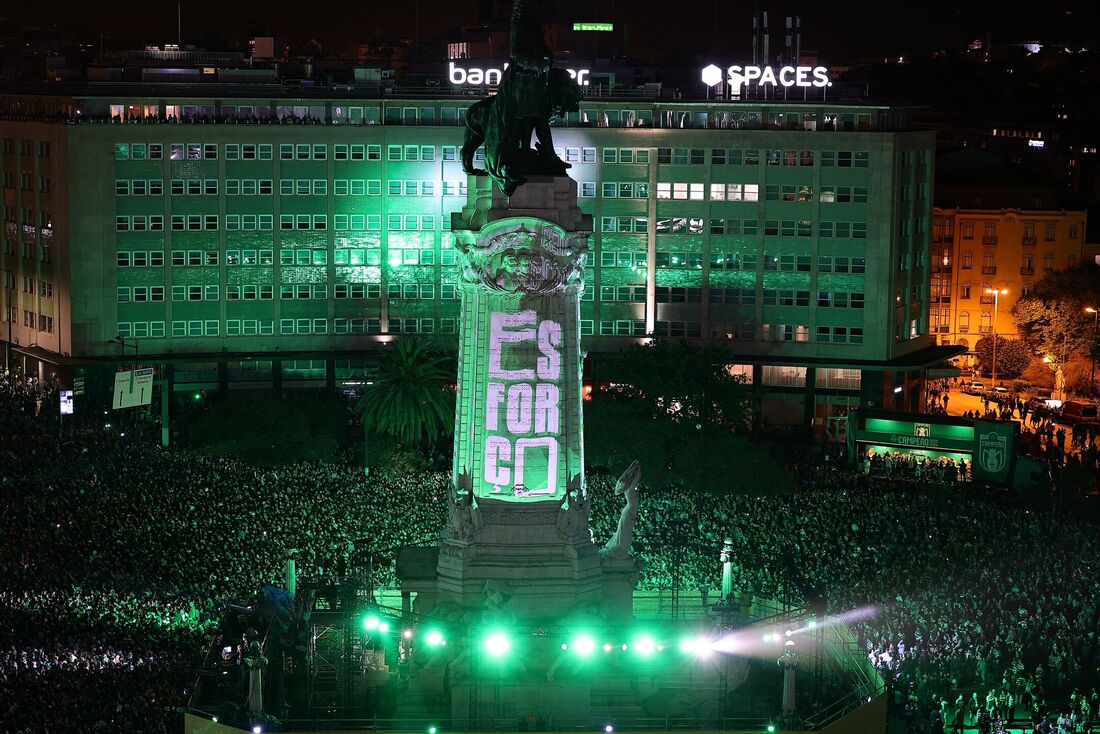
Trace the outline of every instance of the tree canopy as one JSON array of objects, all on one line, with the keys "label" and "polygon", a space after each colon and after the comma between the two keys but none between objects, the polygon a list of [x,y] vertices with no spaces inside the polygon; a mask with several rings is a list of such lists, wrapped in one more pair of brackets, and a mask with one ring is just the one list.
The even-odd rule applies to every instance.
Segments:
[{"label": "tree canopy", "polygon": [[[1011,339],[997,335],[996,340],[996,362],[998,378],[1012,380],[1019,378],[1029,366],[1034,356],[1034,351],[1023,339]],[[992,365],[993,337],[981,338],[976,344],[975,348],[980,368],[984,374],[991,372]]]},{"label": "tree canopy", "polygon": [[1090,262],[1077,267],[1050,272],[1035,284],[1029,293],[1018,300],[1011,311],[1023,337],[1033,349],[1044,355],[1051,355],[1061,361],[1063,355],[1081,354],[1099,356],[1094,335],[1094,315],[1085,311],[1086,307],[1100,308],[1100,269]]},{"label": "tree canopy", "polygon": [[606,467],[613,473],[623,470],[633,459],[641,463],[643,482],[652,488],[674,484],[698,491],[740,492],[760,494],[782,491],[790,486],[790,477],[769,454],[743,436],[752,423],[753,400],[743,380],[728,369],[737,357],[719,344],[698,348],[683,342],[657,341],[644,346],[639,345],[602,357],[597,367],[597,379],[611,383],[610,389],[597,391],[585,407],[585,440],[586,464],[590,467]]},{"label": "tree canopy", "polygon": [[455,409],[454,370],[450,367],[448,358],[434,352],[427,343],[416,339],[402,338],[395,342],[392,351],[381,364],[379,377],[360,399],[357,408],[366,426],[375,432],[392,436],[406,447],[429,447],[453,432]]},{"label": "tree canopy", "polygon": [[654,340],[645,345],[634,345],[618,352],[600,357],[596,378],[612,382],[608,396],[638,401],[639,409],[672,422],[716,425],[734,429],[748,427],[751,422],[750,395],[741,377],[730,372],[729,365],[737,360],[735,355],[722,345],[712,344],[698,348],[683,341]]}]

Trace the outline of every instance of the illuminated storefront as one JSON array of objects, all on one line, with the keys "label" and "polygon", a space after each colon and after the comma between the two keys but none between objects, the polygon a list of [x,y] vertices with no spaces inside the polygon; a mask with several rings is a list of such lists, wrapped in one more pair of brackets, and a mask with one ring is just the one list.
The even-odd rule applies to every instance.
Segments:
[{"label": "illuminated storefront", "polygon": [[934,459],[944,458],[972,465],[973,480],[1005,485],[1013,475],[1019,438],[1019,424],[1014,422],[980,421],[937,415],[923,416],[914,422],[911,416],[857,408],[848,413],[848,437],[849,460],[861,455],[888,454],[905,454]]}]

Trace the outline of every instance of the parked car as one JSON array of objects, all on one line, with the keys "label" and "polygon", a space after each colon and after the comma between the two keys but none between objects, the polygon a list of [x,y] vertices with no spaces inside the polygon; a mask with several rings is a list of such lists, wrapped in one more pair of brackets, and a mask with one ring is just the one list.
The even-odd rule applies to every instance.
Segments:
[{"label": "parked car", "polygon": [[977,395],[983,395],[986,389],[986,385],[980,381],[974,380],[964,385],[962,392],[966,394]]},{"label": "parked car", "polygon": [[1074,400],[1064,402],[1058,415],[1062,421],[1071,424],[1091,422],[1096,422],[1098,419],[1098,409],[1095,404]]},{"label": "parked car", "polygon": [[1059,409],[1062,407],[1064,401],[1052,399],[1049,395],[1034,396],[1028,400],[1027,405],[1028,411],[1036,415],[1043,417],[1057,417]]},{"label": "parked car", "polygon": [[991,400],[1000,403],[1008,402],[1011,394],[1009,390],[1000,386],[992,387],[985,391],[985,396]]}]

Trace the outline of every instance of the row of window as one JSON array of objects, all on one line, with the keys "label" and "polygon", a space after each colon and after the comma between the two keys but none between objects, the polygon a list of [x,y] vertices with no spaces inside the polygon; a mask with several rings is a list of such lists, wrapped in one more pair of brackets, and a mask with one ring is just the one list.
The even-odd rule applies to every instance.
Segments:
[{"label": "row of window", "polygon": [[[383,332],[381,318],[335,318],[331,320],[331,333],[347,334],[408,333],[412,334],[457,333],[458,323],[455,318],[440,318],[437,331],[435,318],[393,317],[387,320],[387,331]],[[275,334],[275,321],[268,319],[226,319],[224,331],[224,336],[269,336]],[[218,320],[176,320],[171,322],[171,337],[222,336],[222,323]],[[117,324],[118,335],[127,338],[166,338],[166,321],[124,321]],[[330,323],[327,318],[313,319],[279,319],[278,333],[283,335],[330,334]],[[43,317],[49,320],[49,325],[52,332],[52,317]]]},{"label": "row of window", "polygon": [[[54,317],[24,309],[23,312],[23,327],[47,333],[54,333]],[[15,323],[16,308],[8,306],[8,318],[10,322]]]},{"label": "row of window", "polygon": [[[35,257],[36,247],[35,242],[31,239],[25,239],[21,244],[20,252],[22,259],[34,261]],[[37,248],[39,255],[39,262],[46,264],[52,263],[52,247],[50,242],[44,242],[39,244]],[[3,249],[6,256],[14,257],[16,249],[14,240],[5,238],[3,241]],[[27,234],[28,237],[33,237],[33,232]]]},{"label": "row of window", "polygon": [[[19,173],[19,183],[18,188],[23,191],[31,192],[36,190],[34,184],[35,178],[32,173],[24,172]],[[41,193],[50,193],[52,186],[51,177],[41,175],[37,177],[38,184],[37,191]],[[3,172],[3,187],[15,189],[16,185],[15,172],[9,170]]]},{"label": "row of window", "polygon": [[[387,287],[387,297],[392,300],[434,300],[436,296],[436,285],[431,283],[389,283]],[[165,298],[165,286],[121,286],[116,289],[118,303],[164,302]],[[279,298],[285,300],[323,300],[328,298],[328,286],[324,284],[284,284],[279,286]],[[219,285],[198,285],[194,286],[172,286],[172,298],[174,302],[219,300]],[[274,285],[226,285],[225,290],[226,300],[272,300],[274,296]],[[333,288],[333,297],[338,300],[349,299],[380,299],[382,287],[378,284],[335,284]],[[444,300],[457,300],[457,285],[453,283],[441,283],[439,289],[439,297]],[[644,287],[641,295],[644,302]]]},{"label": "row of window", "polygon": [[[763,159],[767,165],[813,167],[816,153],[810,150],[768,150],[736,149],[710,149],[710,161],[716,165],[759,165]],[[172,143],[168,145],[169,160],[216,160],[219,156],[218,143]],[[115,160],[159,160],[164,158],[164,143],[119,143],[114,146]],[[657,149],[657,164],[702,165],[706,163],[708,149],[662,147]],[[387,145],[386,156],[387,161],[430,162],[436,160],[436,145]],[[821,167],[868,168],[870,153],[863,151],[820,151],[819,156]],[[273,144],[226,143],[223,147],[225,160],[272,160]],[[297,144],[279,144],[279,160],[328,160],[329,145],[301,143]],[[377,144],[332,144],[333,160],[381,160],[382,146]],[[646,148],[606,148],[602,148],[602,162],[610,163],[649,164],[651,151]],[[597,162],[597,147],[566,147],[554,149],[567,162],[593,164]],[[441,146],[441,160],[457,161],[457,146]]]},{"label": "row of window", "polygon": [[[867,221],[819,221],[817,225],[817,238],[867,240]],[[813,221],[793,219],[765,219],[763,223],[763,237],[814,237]],[[118,232],[164,231],[164,215],[130,215],[114,217],[114,229]],[[386,229],[393,232],[410,231],[435,231],[437,215],[386,215]],[[348,215],[341,213],[332,217],[332,229],[340,231],[382,231],[382,215]],[[657,234],[702,234],[704,220],[700,217],[666,217],[657,219]],[[708,230],[713,234],[740,234],[754,237],[760,231],[758,219],[724,219],[712,218]],[[220,220],[219,215],[171,215],[172,231],[218,231]],[[275,218],[271,215],[226,215],[226,231],[272,231]],[[279,230],[328,230],[329,215],[279,215]],[[643,233],[648,231],[648,220],[644,217],[602,217],[601,231]],[[451,223],[448,217],[442,217],[444,230]]]},{"label": "row of window", "polygon": [[[3,208],[3,218],[5,222],[14,224],[18,221],[23,225],[25,236],[30,237],[34,236],[35,221],[40,229],[52,229],[52,217],[50,211],[46,209],[40,209],[36,218],[34,208],[26,207],[18,207],[5,204]],[[17,221],[17,213],[21,215]],[[49,234],[44,232],[43,236]]]},{"label": "row of window", "polygon": [[[333,252],[333,263],[342,266],[381,265],[381,250],[376,248],[339,248]],[[280,250],[279,265],[319,266],[328,265],[328,251],[324,249],[303,248]],[[274,264],[273,249],[245,250],[232,249],[226,251],[225,264],[229,266],[269,266]],[[134,267],[162,267],[165,263],[164,250],[116,252],[116,265],[121,268]],[[391,248],[390,265],[436,265],[435,249],[405,248]],[[194,250],[180,250],[171,252],[171,266],[219,266],[219,251]],[[455,250],[447,249],[442,252],[439,264],[452,267],[455,263]]]},{"label": "row of window", "polygon": [[[760,164],[761,160],[765,160],[767,165],[809,167],[814,165],[815,153],[810,150],[766,150],[762,157],[759,149],[710,149],[711,163],[717,165],[742,165],[755,166]],[[869,168],[870,153],[863,151],[821,151],[819,154],[821,167]],[[683,148],[657,148],[657,164],[692,165],[702,165],[706,163],[707,149]]]},{"label": "row of window", "polygon": [[[715,337],[724,337],[732,340],[759,341],[810,342],[810,329],[807,325],[785,324],[761,324],[758,332],[755,323],[711,323],[711,335]],[[837,327],[821,326],[816,329],[816,341],[824,343],[863,344],[863,327]],[[764,383],[770,385],[795,387],[804,385],[805,368],[792,368],[765,366]],[[776,374],[769,378],[768,370],[781,371],[786,369],[796,369],[802,371],[802,382],[798,384],[789,384]]]},{"label": "row of window", "polygon": [[[382,216],[377,214],[334,214],[333,219],[333,229],[340,231],[382,231]],[[274,222],[272,214],[227,214],[224,221],[226,231],[272,231]],[[387,230],[392,231],[435,231],[437,219],[436,215],[391,214],[386,218]],[[218,214],[170,215],[171,231],[218,231],[220,222]],[[118,215],[116,219],[116,232],[164,231],[164,215]],[[279,221],[279,230],[328,230],[329,217],[325,214],[281,214]],[[445,216],[442,221],[446,228],[451,221]]]},{"label": "row of window", "polygon": [[[815,339],[816,343],[835,344],[864,344],[864,328],[845,326],[821,326],[815,328]],[[761,324],[759,340],[764,341],[810,341],[810,327],[802,325],[782,324]],[[757,326],[748,321],[738,324],[717,324],[711,323],[711,336],[716,337],[724,336],[728,339],[751,341],[757,341]],[[805,385],[805,368],[795,368],[803,371],[802,384],[790,384],[791,388]],[[783,382],[765,380],[767,384],[780,385]],[[847,387],[855,391],[859,387],[858,383],[853,387]]]},{"label": "row of window", "polygon": [[[169,160],[216,160],[219,156],[219,146],[215,143],[170,143],[168,147]],[[165,146],[160,143],[119,143],[114,146],[115,160],[160,160],[164,158]],[[274,151],[273,144],[226,143],[222,151],[226,160],[272,160]],[[378,161],[382,160],[382,146],[378,144],[332,144],[332,156],[334,160],[357,160]],[[388,145],[385,159],[392,161],[431,162],[436,160],[436,146],[426,145]],[[279,160],[328,160],[329,144],[279,144]],[[458,146],[441,146],[441,159],[445,161],[458,161]]]},{"label": "row of window", "polygon": [[[682,182],[657,182],[657,199],[688,200],[696,200],[701,201],[705,199],[706,185],[702,183]],[[728,183],[726,184],[712,184],[710,188],[711,200],[736,201],[759,201],[759,185],[754,183]]]},{"label": "row of window", "polygon": [[[19,154],[22,156],[31,156],[35,155],[35,146],[37,143],[37,155],[41,158],[50,158],[50,143],[46,141],[34,141],[26,139],[19,139]],[[2,138],[2,152],[6,155],[15,155],[15,138]]]},{"label": "row of window", "polygon": [[[387,196],[435,197],[437,193],[436,180],[388,179],[386,189]],[[759,188],[757,184],[713,183],[709,188],[711,201],[758,201]],[[382,179],[335,179],[333,183],[333,194],[337,196],[382,196]],[[328,196],[328,179],[280,179],[280,194],[286,196]],[[225,180],[225,195],[230,196],[270,196],[273,192],[273,179],[234,179]],[[115,192],[117,196],[161,196],[164,188],[162,179],[116,179]],[[219,179],[171,179],[169,192],[174,196],[197,195],[210,196],[219,194]],[[649,199],[649,184],[645,182],[603,182],[599,189],[603,198]],[[765,201],[810,202],[814,200],[813,187],[806,185],[766,185]],[[821,188],[819,200],[824,203],[867,203],[868,187],[829,186]],[[658,199],[703,200],[704,184],[658,183]],[[442,181],[442,196],[466,196],[467,181]],[[596,195],[596,182],[581,182],[580,197],[590,198]]]},{"label": "row of window", "polygon": [[[1041,223],[1034,221],[1024,221],[1021,242],[1026,245],[1034,245],[1038,242],[1037,231],[1038,226],[1042,224],[1044,232],[1043,242],[1056,242],[1058,223],[1054,222]],[[949,242],[952,238],[952,231],[953,221],[949,218],[936,218],[933,223],[933,239],[937,242]],[[984,221],[982,239],[986,244],[996,244],[999,240],[996,221]],[[961,239],[975,239],[975,222],[963,220],[960,224]],[[1078,237],[1080,228],[1078,223],[1068,223],[1067,238],[1075,241]]]},{"label": "row of window", "polygon": [[[35,295],[36,293],[43,298],[53,298],[53,286],[52,282],[44,280],[38,280],[32,275],[23,275],[23,292],[29,295]],[[10,285],[6,284],[7,289],[14,289],[14,274],[9,270],[5,271],[5,280],[9,280],[10,275]]]}]

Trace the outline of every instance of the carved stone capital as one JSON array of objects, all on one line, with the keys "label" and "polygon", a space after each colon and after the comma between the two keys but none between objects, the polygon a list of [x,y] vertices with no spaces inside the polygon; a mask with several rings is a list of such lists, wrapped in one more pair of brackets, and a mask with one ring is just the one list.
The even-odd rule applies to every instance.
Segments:
[{"label": "carved stone capital", "polygon": [[455,232],[463,281],[498,292],[547,294],[562,293],[572,289],[579,293],[584,289],[583,272],[587,260],[589,231],[569,232],[550,222],[528,217],[514,217],[489,222],[478,232]]}]

